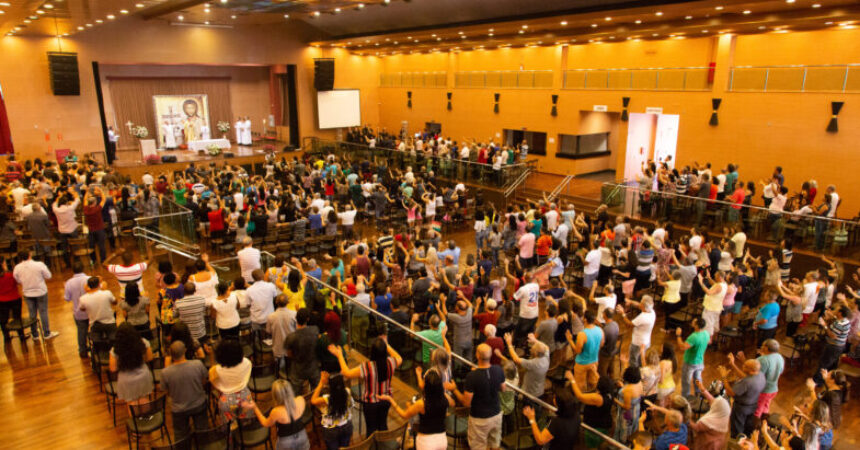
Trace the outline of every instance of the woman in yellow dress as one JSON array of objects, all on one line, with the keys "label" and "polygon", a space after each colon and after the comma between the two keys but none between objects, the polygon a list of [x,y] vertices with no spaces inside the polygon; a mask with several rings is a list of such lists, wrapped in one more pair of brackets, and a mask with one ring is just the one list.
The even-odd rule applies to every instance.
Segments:
[{"label": "woman in yellow dress", "polygon": [[281,282],[280,279],[276,280],[276,284],[284,293],[288,299],[287,308],[297,311],[306,306],[305,301],[305,289],[307,278],[302,266],[298,261],[293,261],[298,270],[291,270],[288,275],[286,283]]}]

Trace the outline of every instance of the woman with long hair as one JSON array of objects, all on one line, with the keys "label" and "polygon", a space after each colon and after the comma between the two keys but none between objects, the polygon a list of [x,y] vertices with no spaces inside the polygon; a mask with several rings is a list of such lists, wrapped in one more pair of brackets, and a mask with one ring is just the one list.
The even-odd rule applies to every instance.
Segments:
[{"label": "woman with long hair", "polygon": [[[192,337],[190,330],[187,324],[178,319],[174,324],[170,331],[170,342],[181,341],[185,344],[186,352],[186,359],[201,359],[205,357],[204,350],[198,341]],[[171,359],[168,354],[165,358],[165,368],[171,364]]]},{"label": "woman with long hair", "polygon": [[567,385],[555,384],[553,401],[557,409],[556,416],[552,418],[547,427],[541,430],[535,420],[535,410],[530,406],[525,406],[522,413],[529,421],[535,442],[539,445],[549,444],[544,447],[550,450],[561,449],[573,449],[579,441],[580,415],[580,405],[571,389]]},{"label": "woman with long hair", "polygon": [[154,358],[147,340],[143,339],[131,323],[124,322],[118,326],[115,338],[114,347],[110,350],[109,369],[118,374],[116,386],[117,398],[129,404],[139,403],[153,392],[153,382],[152,375],[146,363]]},{"label": "woman with long hair", "polygon": [[370,347],[370,359],[359,366],[351,368],[346,363],[343,352],[339,346],[329,345],[328,349],[338,360],[343,376],[348,379],[361,379],[364,383],[362,400],[364,404],[364,411],[365,421],[367,425],[366,432],[368,436],[378,430],[387,430],[387,419],[390,403],[380,399],[379,394],[391,395],[391,382],[395,370],[402,362],[401,356],[381,338],[376,338]]},{"label": "woman with long hair", "polygon": [[259,421],[264,427],[276,427],[278,437],[276,450],[310,450],[310,444],[302,420],[306,405],[304,398],[300,396],[295,396],[290,383],[284,380],[279,379],[272,382],[272,394],[275,405],[270,412],[268,418],[264,415],[253,401],[243,401],[242,406],[253,410]]},{"label": "woman with long hair", "polygon": [[[349,445],[353,432],[353,427],[351,419],[352,397],[350,391],[345,385],[343,376],[339,374],[330,375],[327,371],[322,371],[319,383],[313,393],[311,403],[320,409],[322,415],[321,422],[325,442],[328,450],[336,450],[341,447],[345,447]],[[323,388],[328,384],[328,394],[321,395]]]},{"label": "woman with long hair", "polygon": [[126,321],[132,324],[145,339],[152,339],[152,334],[150,326],[149,313],[150,301],[148,297],[142,296],[139,287],[136,283],[130,283],[125,285],[124,297],[119,306],[124,312]]},{"label": "woman with long hair", "polygon": [[402,418],[408,420],[415,415],[419,416],[418,432],[415,442],[415,450],[446,450],[447,444],[445,419],[449,407],[454,407],[454,401],[445,391],[440,373],[435,368],[430,370],[424,375],[423,384],[423,397],[411,404],[406,410],[402,409],[390,395],[379,395],[380,400],[388,401]]},{"label": "woman with long hair", "polygon": [[674,346],[668,343],[663,343],[662,350],[660,357],[659,367],[660,377],[657,388],[657,403],[661,406],[668,407],[668,403],[671,396],[674,392],[676,387],[674,376],[677,370],[677,361]]},{"label": "woman with long hair", "polygon": [[618,398],[615,399],[616,406],[615,427],[613,438],[620,442],[626,442],[631,435],[635,432],[638,422],[642,392],[641,375],[640,371],[638,367],[629,367],[622,373],[623,384],[618,391]]}]

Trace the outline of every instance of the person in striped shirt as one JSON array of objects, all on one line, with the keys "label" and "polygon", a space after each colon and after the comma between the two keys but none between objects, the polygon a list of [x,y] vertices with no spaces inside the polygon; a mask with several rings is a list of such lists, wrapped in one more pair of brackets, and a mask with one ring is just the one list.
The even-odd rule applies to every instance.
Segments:
[{"label": "person in striped shirt", "polygon": [[850,329],[850,319],[851,313],[848,307],[844,305],[825,312],[825,317],[819,318],[819,324],[825,328],[826,336],[826,344],[821,353],[818,370],[814,374],[813,379],[817,385],[821,385],[824,381],[821,374],[823,370],[831,370],[835,368],[844,349],[846,344]]},{"label": "person in striped shirt", "polygon": [[207,308],[205,299],[201,296],[195,295],[196,289],[193,282],[187,282],[184,286],[184,290],[185,296],[174,303],[174,318],[182,321],[187,325],[193,338],[203,344],[209,339],[206,335],[205,316]]}]

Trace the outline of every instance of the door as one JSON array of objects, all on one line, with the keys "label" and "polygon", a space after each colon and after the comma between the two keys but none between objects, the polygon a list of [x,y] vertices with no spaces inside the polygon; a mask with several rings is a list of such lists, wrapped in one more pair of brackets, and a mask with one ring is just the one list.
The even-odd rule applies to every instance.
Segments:
[{"label": "door", "polygon": [[625,163],[624,180],[630,182],[635,182],[637,176],[641,174],[642,170],[642,165],[647,162],[651,154],[652,150],[657,120],[657,115],[653,114],[637,113],[629,113],[628,131]]},{"label": "door", "polygon": [[660,114],[657,119],[656,133],[654,147],[654,159],[658,164],[666,162],[670,169],[674,168],[676,157],[676,153],[679,125],[679,115],[672,115]]}]

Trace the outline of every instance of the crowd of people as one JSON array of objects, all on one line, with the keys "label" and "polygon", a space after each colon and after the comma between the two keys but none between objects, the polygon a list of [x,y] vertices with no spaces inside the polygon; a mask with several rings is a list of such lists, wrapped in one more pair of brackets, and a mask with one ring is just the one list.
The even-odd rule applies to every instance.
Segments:
[{"label": "crowd of people", "polygon": [[[830,448],[849,386],[838,363],[860,365],[859,275],[822,256],[820,269],[801,274],[792,269],[792,243],[784,239],[771,251],[751,252],[743,229],[738,223],[721,230],[677,230],[665,221],[638,225],[625,216],[610,217],[605,206],[588,213],[550,199],[499,208],[465,185],[437,180],[428,166],[389,167],[384,159],[364,160],[332,155],[306,155],[265,162],[265,174],[251,176],[238,166],[189,167],[182,173],[147,175],[137,182],[91,162],[9,164],[6,177],[5,239],[26,235],[41,243],[0,264],[0,323],[9,341],[8,319],[21,320],[21,298],[43,326],[30,332],[54,339],[47,315],[50,245],[56,245],[62,258],[69,240],[88,235],[94,261],[105,266],[100,277],[81,260],[73,260],[63,296],[72,306],[81,358],[97,358],[97,345],[108,345],[118,398],[129,404],[147,403],[156,388],[148,363],[154,358],[150,342],[163,336],[164,366],[158,388],[169,395],[175,440],[209,427],[207,383],[217,392],[218,422],[255,420],[277,430],[277,448],[307,449],[306,410],[319,408],[325,445],[332,450],[349,444],[354,435],[353,410],[360,406],[365,437],[387,429],[390,411],[405,420],[419,417],[413,428],[416,449],[447,449],[446,418],[452,407],[468,407],[467,439],[470,449],[500,448],[502,436],[527,422],[535,442],[553,449],[569,449],[582,442],[595,449],[608,437],[633,448],[725,449],[730,438],[746,448]],[[238,244],[239,274],[224,280],[206,252],[183,268],[145,259],[116,239],[124,217],[156,217],[165,201],[190,209],[211,254],[220,250],[206,243],[218,238]],[[779,347],[788,344],[820,349],[798,408],[783,415],[781,443],[768,420],[786,363]],[[319,259],[279,255],[265,263],[258,240],[285,226],[301,236],[336,235],[339,245]],[[273,409],[263,413],[248,385],[260,354],[246,355],[243,342],[271,345],[271,361],[280,377],[271,387]],[[417,397],[405,405],[391,388],[404,362],[416,356]],[[715,351],[726,328],[740,330],[745,340],[756,341],[754,353]],[[703,379],[707,353],[719,365],[712,380]],[[150,267],[157,268],[154,286],[141,282]],[[432,147],[447,147],[448,141],[425,136]],[[356,129],[352,138],[378,139]],[[120,289],[111,290],[107,278],[114,277]],[[469,233],[445,225],[461,223]],[[397,140],[380,135],[379,143]]]}]

